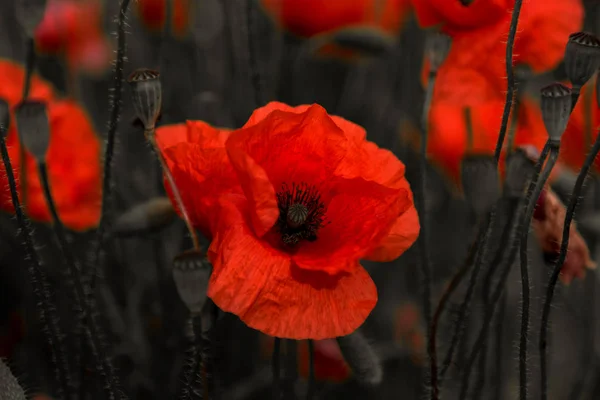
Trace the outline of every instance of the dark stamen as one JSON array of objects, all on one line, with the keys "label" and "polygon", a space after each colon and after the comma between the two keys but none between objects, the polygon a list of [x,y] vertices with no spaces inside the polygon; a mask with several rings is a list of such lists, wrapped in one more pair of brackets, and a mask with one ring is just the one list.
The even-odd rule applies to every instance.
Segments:
[{"label": "dark stamen", "polygon": [[289,246],[293,246],[302,240],[313,241],[317,239],[317,231],[324,226],[324,219],[326,208],[316,188],[305,183],[297,184],[292,184],[291,188],[284,183],[281,189],[277,194],[278,205],[280,214],[277,224],[283,243]]}]

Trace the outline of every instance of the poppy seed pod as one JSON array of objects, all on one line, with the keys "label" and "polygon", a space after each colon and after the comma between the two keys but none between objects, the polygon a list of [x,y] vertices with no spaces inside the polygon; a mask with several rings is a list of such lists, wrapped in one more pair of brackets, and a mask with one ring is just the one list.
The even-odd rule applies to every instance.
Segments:
[{"label": "poppy seed pod", "polygon": [[180,297],[191,313],[196,314],[200,313],[207,299],[206,295],[212,267],[206,256],[199,251],[195,250],[189,250],[177,256],[174,261],[173,268],[173,277]]},{"label": "poppy seed pod", "polygon": [[20,140],[25,147],[36,159],[36,161],[41,162],[45,161],[47,151],[49,146],[50,136],[50,127],[46,104],[38,101],[27,100],[17,105],[15,112],[16,122]]},{"label": "poppy seed pod", "polygon": [[516,149],[507,156],[506,163],[506,175],[504,185],[504,193],[506,197],[513,198],[518,198],[522,196],[528,183],[533,176],[535,163],[523,148]]},{"label": "poppy seed pod", "polygon": [[566,86],[559,83],[555,83],[541,89],[541,107],[542,117],[548,134],[551,140],[559,142],[565,130],[570,116],[572,102],[571,89]]},{"label": "poppy seed pod", "polygon": [[42,20],[44,16],[46,8],[47,0],[18,0],[16,6],[16,16],[19,23],[25,32],[28,38],[33,38],[36,29]]},{"label": "poppy seed pod", "polygon": [[437,72],[437,71],[446,58],[449,52],[451,45],[451,38],[443,33],[437,32],[431,32],[426,39],[426,55],[428,60],[430,64],[430,68],[431,72]]},{"label": "poppy seed pod", "polygon": [[5,137],[10,127],[10,107],[6,100],[0,98],[0,136]]},{"label": "poppy seed pod", "polygon": [[578,32],[570,35],[566,46],[564,60],[566,73],[573,86],[573,90],[577,91],[589,80],[600,65],[600,40],[592,34],[585,32]]},{"label": "poppy seed pod", "polygon": [[500,197],[500,185],[498,173],[495,160],[493,155],[479,155],[473,154],[465,156],[461,164],[462,183],[464,194],[467,201],[471,206],[478,217],[482,217],[487,214]]},{"label": "poppy seed pod", "polygon": [[150,130],[154,129],[160,114],[162,105],[162,89],[160,79],[160,75],[158,71],[147,69],[138,69],[131,74],[128,80],[132,90],[132,99],[134,108],[137,115],[146,130]]}]

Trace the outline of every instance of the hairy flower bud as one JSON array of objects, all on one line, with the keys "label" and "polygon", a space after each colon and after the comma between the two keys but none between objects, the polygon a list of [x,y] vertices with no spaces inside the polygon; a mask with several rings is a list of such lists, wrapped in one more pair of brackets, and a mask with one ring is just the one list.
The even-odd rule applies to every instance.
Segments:
[{"label": "hairy flower bud", "polygon": [[566,46],[564,58],[566,73],[572,84],[574,91],[578,91],[592,76],[600,66],[600,40],[592,34],[585,32],[578,32],[570,35]]},{"label": "hairy flower bud", "polygon": [[206,302],[208,285],[212,267],[206,256],[199,251],[195,250],[189,250],[177,256],[174,261],[173,268],[173,277],[180,297],[192,314],[199,314]]},{"label": "hairy flower bud", "polygon": [[439,32],[430,32],[426,39],[425,50],[427,59],[430,64],[430,71],[436,73],[446,58],[451,46],[451,38],[448,36]]},{"label": "hairy flower bud", "polygon": [[378,386],[381,382],[383,378],[383,373],[382,362],[380,358],[375,352],[365,337],[358,330],[349,335],[337,338],[338,345],[343,356],[350,368],[353,372],[355,377],[360,384],[367,386]]},{"label": "hairy flower bud", "polygon": [[0,136],[5,137],[10,127],[10,107],[8,103],[4,99],[0,98]]},{"label": "hairy flower bud", "polygon": [[175,219],[176,213],[168,197],[157,197],[132,207],[116,218],[112,228],[112,233],[117,236],[122,237],[133,236],[158,231]]},{"label": "hairy flower bud", "polygon": [[128,80],[132,90],[132,98],[133,104],[137,117],[140,119],[146,130],[154,129],[160,114],[162,105],[162,89],[159,72],[148,69],[138,69],[131,74]]},{"label": "hairy flower bud", "polygon": [[561,137],[565,130],[570,116],[572,102],[571,89],[566,86],[559,83],[555,83],[541,89],[541,110],[544,123],[548,134],[551,140],[556,141],[560,141]]},{"label": "hairy flower bud", "polygon": [[45,102],[30,100],[26,100],[17,106],[15,112],[16,122],[20,140],[25,147],[36,159],[39,163],[45,161],[47,151],[49,146],[50,138],[50,125]]},{"label": "hairy flower bud", "polygon": [[42,20],[44,16],[46,8],[47,0],[17,0],[16,9],[16,14],[17,20],[25,32],[28,38],[33,38],[35,30]]},{"label": "hairy flower bud", "polygon": [[506,176],[504,186],[504,195],[510,198],[521,197],[524,193],[527,185],[533,176],[535,163],[524,148],[517,148],[506,157]]},{"label": "hairy flower bud", "polygon": [[467,156],[463,159],[461,168],[463,189],[466,200],[471,206],[478,217],[482,217],[487,214],[500,197],[500,183],[495,160],[493,155],[477,155],[473,154]]}]

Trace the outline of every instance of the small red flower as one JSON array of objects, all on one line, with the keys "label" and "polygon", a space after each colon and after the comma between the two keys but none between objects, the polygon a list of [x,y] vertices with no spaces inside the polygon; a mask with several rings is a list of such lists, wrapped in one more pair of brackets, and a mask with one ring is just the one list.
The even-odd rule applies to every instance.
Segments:
[{"label": "small red flower", "polygon": [[[138,0],[136,3],[139,17],[148,29],[154,31],[163,31],[166,22],[167,12],[167,0]],[[174,33],[178,36],[182,36],[186,34],[191,24],[192,9],[190,0],[173,0],[171,14],[171,25]]]},{"label": "small red flower", "polygon": [[36,30],[35,39],[38,50],[50,54],[60,54],[64,55],[71,70],[82,70],[92,73],[101,73],[110,65],[111,57],[111,48],[102,28],[101,2],[94,0],[79,1],[75,0],[50,0],[47,6],[44,18]]},{"label": "small red flower", "polygon": [[[30,98],[47,102],[51,131],[50,145],[47,155],[49,179],[59,215],[66,226],[75,230],[84,230],[94,227],[99,220],[101,195],[100,143],[85,112],[73,101],[56,99],[50,86],[35,75],[32,80]],[[26,182],[26,202],[24,206],[28,215],[34,220],[47,223],[52,221],[44,196],[35,160],[27,152],[25,163],[26,177],[20,177],[21,168],[20,149],[14,116],[11,116],[11,122],[6,141],[19,192],[22,190],[22,183]],[[20,101],[25,74],[22,66],[6,61],[0,61],[0,97],[7,101],[12,108]],[[9,190],[2,190],[0,194],[0,209],[13,213],[14,211]],[[4,165],[0,165],[0,186],[9,187]]]},{"label": "small red flower", "polygon": [[329,116],[319,105],[290,107],[280,103],[272,103],[255,111],[243,128],[226,133],[200,122],[157,129],[157,140],[180,191],[193,223],[214,239],[207,253],[214,267],[208,294],[221,309],[238,315],[247,325],[272,336],[297,339],[325,339],[349,334],[364,322],[377,301],[376,289],[368,274],[359,263],[359,259],[383,261],[396,259],[417,239],[419,224],[409,185],[404,176],[404,165],[391,153],[368,141],[362,128],[341,118]]}]

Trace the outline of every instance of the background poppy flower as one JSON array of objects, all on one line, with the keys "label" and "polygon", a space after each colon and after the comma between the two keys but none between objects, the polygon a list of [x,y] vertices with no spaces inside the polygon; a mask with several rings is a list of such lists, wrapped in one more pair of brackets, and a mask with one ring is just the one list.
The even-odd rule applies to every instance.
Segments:
[{"label": "background poppy flower", "polygon": [[[95,226],[99,220],[101,195],[100,181],[101,177],[100,166],[100,143],[86,114],[75,102],[67,100],[56,100],[50,86],[34,76],[31,87],[30,98],[47,102],[49,119],[51,126],[50,146],[47,155],[47,163],[50,182],[59,215],[65,226],[75,230],[84,230]],[[24,206],[28,215],[34,220],[48,223],[52,221],[44,196],[35,160],[26,151],[26,167],[27,175],[24,180],[19,176],[21,168],[20,147],[14,118],[11,114],[11,124],[6,140],[19,191],[23,182],[26,182],[27,198]],[[21,66],[3,60],[0,64],[0,97],[5,99],[12,108],[20,101],[25,73]],[[13,213],[14,209],[9,191],[0,191],[0,209]],[[3,164],[0,168],[0,186],[9,187]]]},{"label": "background poppy flower", "polygon": [[[154,31],[163,31],[165,24],[167,15],[167,0],[138,0],[136,3],[137,10],[139,17],[148,29]],[[190,27],[191,21],[192,9],[190,0],[172,0],[171,23],[173,33],[179,36],[185,35]]]},{"label": "background poppy flower", "polygon": [[94,0],[77,1],[73,0],[49,0],[44,17],[42,21],[35,31],[35,41],[39,51],[50,54],[63,54],[71,70],[82,70],[92,73],[100,73],[109,67],[111,59],[111,49],[102,29],[102,23],[101,2]]},{"label": "background poppy flower", "polygon": [[[565,132],[562,137],[560,155],[560,161],[575,171],[580,170],[589,151],[597,135],[600,128],[600,111],[596,99],[597,94],[596,89],[596,78],[591,80],[582,88],[580,97],[571,115]],[[597,157],[594,164],[597,171],[600,166],[600,161]]]},{"label": "background poppy flower", "polygon": [[[366,140],[366,133],[362,128],[339,117],[330,117],[319,105],[290,107],[280,103],[271,103],[254,112],[244,127],[230,133],[224,145],[228,160],[220,168],[228,170],[232,167],[240,185],[228,189],[218,188],[216,193],[198,193],[199,199],[188,196],[186,207],[192,211],[208,201],[217,205],[204,213],[190,212],[196,218],[208,215],[209,221],[192,220],[198,226],[209,226],[213,239],[208,254],[214,268],[208,294],[221,309],[238,315],[247,325],[272,336],[297,339],[324,339],[349,334],[364,322],[377,301],[376,289],[368,273],[359,265],[358,259],[390,260],[396,258],[416,240],[419,230],[419,222],[408,183],[404,177],[404,165],[389,152]],[[214,178],[209,175],[214,168],[203,168],[210,160],[197,142],[214,143],[210,138],[219,137],[214,129],[206,126],[199,140],[183,142],[167,148],[161,137],[170,131],[159,128],[157,134],[159,144],[181,192],[194,191],[194,181],[204,182]],[[180,158],[187,151],[188,157]]]}]

